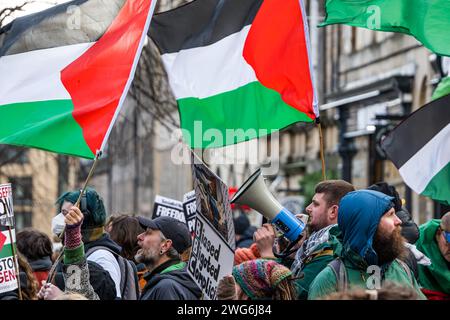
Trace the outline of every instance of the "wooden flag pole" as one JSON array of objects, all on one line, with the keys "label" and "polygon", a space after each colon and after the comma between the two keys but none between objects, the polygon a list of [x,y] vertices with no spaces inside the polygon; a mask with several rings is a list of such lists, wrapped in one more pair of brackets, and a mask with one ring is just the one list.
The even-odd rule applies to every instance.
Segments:
[{"label": "wooden flag pole", "polygon": [[22,295],[21,287],[20,282],[20,271],[17,264],[15,247],[14,246],[14,242],[11,229],[11,226],[8,226],[9,235],[10,239],[10,243],[13,256],[13,259],[16,276],[17,284],[18,284],[19,300],[23,300]]},{"label": "wooden flag pole", "polygon": [[324,150],[323,135],[321,126],[320,117],[317,117],[316,120],[316,124],[318,125],[320,144],[320,154],[322,166],[322,181],[326,180],[326,171],[324,154]]},{"label": "wooden flag pole", "polygon": [[[79,196],[75,204],[73,205],[79,207],[82,195],[83,195],[92,176],[98,161],[98,160],[102,153],[101,151],[97,151],[94,161],[87,177],[82,188]],[[47,278],[47,283],[53,283],[54,279],[56,275],[56,268],[58,264],[62,259],[65,247],[64,244],[63,246],[60,253],[55,261],[52,266]],[[65,226],[58,238],[62,240],[65,230]]]}]

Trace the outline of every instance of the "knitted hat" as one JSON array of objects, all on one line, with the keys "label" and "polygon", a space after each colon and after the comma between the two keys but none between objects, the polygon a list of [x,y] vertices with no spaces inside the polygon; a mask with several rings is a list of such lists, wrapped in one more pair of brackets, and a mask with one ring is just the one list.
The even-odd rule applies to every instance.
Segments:
[{"label": "knitted hat", "polygon": [[[104,206],[103,200],[94,189],[87,188],[85,192],[86,196],[85,201],[85,205],[81,203],[80,206],[80,210],[86,212],[83,212],[84,216],[82,227],[82,229],[97,227],[101,227],[105,225],[106,219],[106,212]],[[75,204],[80,194],[80,190],[76,191],[63,193],[57,200],[58,207],[59,213],[65,200],[73,204]]]},{"label": "knitted hat", "polygon": [[265,299],[271,299],[278,284],[283,280],[287,278],[292,274],[289,269],[273,260],[259,259],[246,261],[239,265],[233,267],[232,273],[236,281],[247,296],[252,300]]}]

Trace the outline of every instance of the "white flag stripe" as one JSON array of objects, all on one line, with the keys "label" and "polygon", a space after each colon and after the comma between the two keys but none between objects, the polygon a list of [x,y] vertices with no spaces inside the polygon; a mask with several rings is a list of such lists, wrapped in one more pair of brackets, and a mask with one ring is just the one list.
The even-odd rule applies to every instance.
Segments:
[{"label": "white flag stripe", "polygon": [[51,100],[72,99],[62,83],[60,77],[61,70],[71,63],[84,53],[94,43],[83,43],[79,44],[32,51],[13,55],[4,56],[0,58],[0,91],[0,106],[7,104]]},{"label": "white flag stripe", "polygon": [[231,35],[209,46],[188,49],[175,53],[166,54],[162,55],[163,62],[168,74],[171,87],[176,99],[191,97],[204,98],[234,90],[249,83],[257,81],[255,73],[251,66],[246,62],[243,56],[243,52],[244,44],[251,26],[246,26],[239,32]]},{"label": "white flag stripe", "polygon": [[438,173],[450,162],[450,124],[449,124],[435,136],[399,169],[401,175],[406,184],[412,188],[416,193],[422,193],[433,178]]},{"label": "white flag stripe", "polygon": [[[5,244],[9,244],[11,243],[9,235],[9,231],[2,231],[2,233],[6,238],[5,243],[3,244],[7,245]],[[12,232],[14,242],[16,241],[15,232],[13,228],[11,231],[11,234]]]}]

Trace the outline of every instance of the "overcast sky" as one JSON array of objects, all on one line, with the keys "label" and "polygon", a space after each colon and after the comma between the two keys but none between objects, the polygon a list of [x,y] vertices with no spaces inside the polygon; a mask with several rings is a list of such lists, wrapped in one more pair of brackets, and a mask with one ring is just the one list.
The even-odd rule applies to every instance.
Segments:
[{"label": "overcast sky", "polygon": [[[39,11],[43,10],[56,4],[63,3],[71,0],[28,0],[30,3],[25,6],[23,11],[16,11],[13,17],[9,17],[5,22],[5,24],[9,22],[15,18],[18,17],[29,14]],[[26,0],[0,0],[0,11],[5,8],[12,7],[23,4]]]}]

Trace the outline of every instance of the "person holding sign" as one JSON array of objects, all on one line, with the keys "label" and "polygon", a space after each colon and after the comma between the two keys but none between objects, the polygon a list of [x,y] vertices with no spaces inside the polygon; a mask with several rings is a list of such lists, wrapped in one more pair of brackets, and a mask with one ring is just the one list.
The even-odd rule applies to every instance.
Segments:
[{"label": "person holding sign", "polygon": [[[65,290],[67,294],[74,293],[80,294],[91,300],[99,300],[99,296],[95,292],[89,280],[89,271],[84,249],[84,245],[82,241],[81,228],[84,216],[78,207],[72,206],[64,217],[64,220],[66,224],[64,242],[65,240],[65,248],[63,272],[65,283]],[[52,284],[42,281],[42,287],[39,293],[39,298],[42,299],[49,300],[60,299],[65,293]]]},{"label": "person holding sign", "polygon": [[144,277],[147,282],[141,294],[140,300],[195,300],[199,299],[202,293],[190,276],[186,269],[186,263],[181,261],[181,255],[192,246],[192,242],[190,233],[185,223],[170,217],[161,216],[152,220],[142,217],[138,217],[140,225],[146,230],[138,236],[138,244],[140,247],[134,259],[139,263],[144,263],[149,271]]}]

